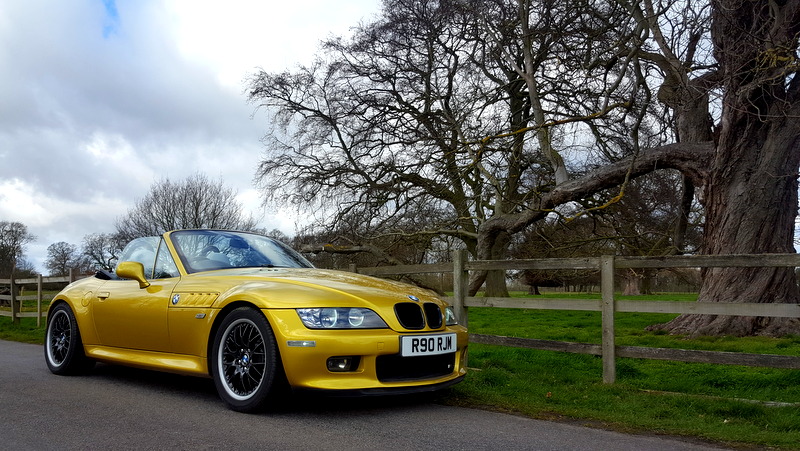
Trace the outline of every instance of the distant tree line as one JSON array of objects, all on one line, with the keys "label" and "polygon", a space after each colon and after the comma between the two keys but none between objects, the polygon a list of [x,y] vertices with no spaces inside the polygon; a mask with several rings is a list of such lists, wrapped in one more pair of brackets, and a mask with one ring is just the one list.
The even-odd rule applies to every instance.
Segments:
[{"label": "distant tree line", "polygon": [[0,221],[0,278],[8,278],[15,274],[26,274],[31,268],[31,264],[24,259],[25,246],[37,238],[29,233],[25,225],[18,222],[4,221]]},{"label": "distant tree line", "polygon": [[[236,199],[236,192],[221,181],[214,181],[202,174],[195,174],[181,181],[161,180],[152,185],[149,192],[134,205],[127,214],[117,220],[115,232],[94,232],[86,234],[80,246],[62,241],[50,244],[47,249],[47,258],[44,264],[49,276],[66,276],[72,271],[76,274],[90,273],[98,269],[112,271],[123,248],[129,241],[137,237],[159,235],[169,230],[192,228],[209,228],[247,230],[256,230],[256,222],[252,217],[244,215],[242,205]],[[26,225],[16,222],[0,221],[0,278],[10,278],[12,273],[17,277],[24,277],[34,274],[33,266],[24,259],[25,246],[37,238],[28,233]],[[272,231],[271,235],[281,235],[279,231]],[[281,239],[288,240],[286,236],[282,234]]]}]

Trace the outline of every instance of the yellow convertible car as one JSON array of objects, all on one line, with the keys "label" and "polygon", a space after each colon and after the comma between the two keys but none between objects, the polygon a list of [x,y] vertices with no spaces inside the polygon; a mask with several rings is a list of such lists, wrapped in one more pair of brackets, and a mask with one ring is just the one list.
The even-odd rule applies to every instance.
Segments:
[{"label": "yellow convertible car", "polygon": [[102,273],[70,284],[53,299],[48,314],[45,351],[47,367],[55,374],[70,374],[88,370],[96,361],[212,378],[222,400],[233,410],[251,412],[266,406],[274,391],[285,382],[293,389],[322,390],[349,395],[387,394],[432,391],[457,383],[464,377],[468,331],[457,323],[452,308],[427,291],[416,287],[347,272],[315,269],[305,258],[279,242],[257,234],[216,230],[181,230],[133,240],[123,250],[114,274]]}]

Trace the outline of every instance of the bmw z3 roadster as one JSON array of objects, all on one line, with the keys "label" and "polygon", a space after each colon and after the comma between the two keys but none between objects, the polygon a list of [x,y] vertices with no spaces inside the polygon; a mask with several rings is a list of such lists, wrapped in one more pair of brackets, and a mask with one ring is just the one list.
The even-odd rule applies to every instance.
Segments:
[{"label": "bmw z3 roadster", "polygon": [[54,298],[49,308],[45,348],[46,364],[54,374],[72,374],[88,370],[95,361],[212,378],[222,400],[234,411],[252,412],[267,406],[270,395],[285,381],[293,390],[317,390],[350,395],[432,392],[463,380],[468,336],[465,328],[458,325],[452,308],[428,291],[413,286],[346,272],[317,269],[299,254],[279,242],[257,234],[216,230],[177,230],[159,236],[134,239],[125,247],[113,274],[103,273],[71,283]]}]

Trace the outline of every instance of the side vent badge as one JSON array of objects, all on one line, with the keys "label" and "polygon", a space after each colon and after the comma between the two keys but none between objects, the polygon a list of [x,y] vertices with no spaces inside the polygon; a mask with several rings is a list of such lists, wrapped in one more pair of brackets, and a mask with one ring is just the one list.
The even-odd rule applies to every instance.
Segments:
[{"label": "side vent badge", "polygon": [[171,299],[172,306],[173,305],[179,304],[178,303],[180,299],[180,294],[174,294]]}]

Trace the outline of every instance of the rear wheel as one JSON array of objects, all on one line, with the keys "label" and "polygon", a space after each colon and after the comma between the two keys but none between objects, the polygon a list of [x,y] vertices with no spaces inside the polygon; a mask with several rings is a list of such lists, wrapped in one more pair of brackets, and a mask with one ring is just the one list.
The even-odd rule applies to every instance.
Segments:
[{"label": "rear wheel", "polygon": [[224,318],[215,336],[212,349],[210,366],[215,385],[221,398],[231,409],[242,412],[253,412],[263,409],[272,390],[279,363],[277,347],[273,332],[267,320],[261,312],[252,308],[242,307],[236,309]]},{"label": "rear wheel", "polygon": [[82,342],[76,319],[71,309],[67,304],[62,303],[53,308],[48,317],[45,346],[45,356],[48,367],[52,373],[61,375],[78,373],[89,369],[93,364],[92,360],[87,359],[84,353]]}]

